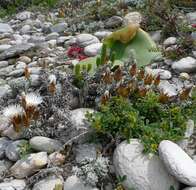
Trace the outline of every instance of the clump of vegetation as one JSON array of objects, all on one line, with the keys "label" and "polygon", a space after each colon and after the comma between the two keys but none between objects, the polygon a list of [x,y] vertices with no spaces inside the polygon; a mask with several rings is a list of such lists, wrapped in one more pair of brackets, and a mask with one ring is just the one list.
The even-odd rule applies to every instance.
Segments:
[{"label": "clump of vegetation", "polygon": [[139,138],[144,146],[144,152],[149,152],[156,153],[159,144],[162,140],[167,139],[175,142],[179,140],[183,139],[186,128],[186,117],[183,113],[183,108],[177,105],[171,104],[170,106],[162,105],[158,100],[158,96],[152,92],[148,92],[146,96],[133,101],[133,104],[127,99],[120,97],[112,97],[106,104],[101,106],[99,112],[92,114],[88,114],[88,118],[91,123],[91,126],[96,129],[98,133],[106,134],[114,139],[120,138],[129,140],[132,138]]},{"label": "clump of vegetation", "polygon": [[58,0],[16,0],[12,1],[8,0],[3,0],[1,1],[0,2],[0,18],[3,17],[8,16],[6,15],[11,15],[19,11],[23,10],[27,8],[34,7],[34,6],[38,8],[42,7],[49,8],[53,7],[60,1]]},{"label": "clump of vegetation", "polygon": [[107,158],[103,157],[101,156],[103,155],[98,155],[96,159],[86,159],[79,164],[79,165],[73,168],[74,173],[82,180],[84,184],[93,186],[101,185],[108,174],[108,164],[109,162]]},{"label": "clump of vegetation", "polygon": [[25,142],[21,144],[20,147],[20,151],[19,152],[21,160],[22,159],[26,156],[32,152],[32,148],[30,144],[27,142]]},{"label": "clump of vegetation", "polygon": [[168,139],[173,141],[177,141],[183,138],[186,127],[186,123],[188,116],[188,111],[186,115],[186,109],[192,110],[191,106],[186,101],[190,95],[191,88],[185,88],[175,97],[169,97],[168,94],[159,91],[157,87],[160,82],[160,76],[154,76],[145,72],[143,68],[138,69],[134,61],[133,57],[126,61],[121,65],[113,66],[114,60],[103,59],[103,64],[100,57],[99,62],[101,63],[94,75],[90,76],[89,77],[88,72],[82,72],[80,76],[83,76],[83,85],[81,95],[86,98],[84,102],[86,106],[90,101],[94,101],[94,106],[96,105],[99,112],[94,113],[87,116],[93,128],[95,128],[97,132],[102,134],[107,135],[113,139],[118,139],[120,138],[130,140],[130,138],[138,138],[143,142],[145,152],[151,152],[156,153],[158,145],[161,140]]}]

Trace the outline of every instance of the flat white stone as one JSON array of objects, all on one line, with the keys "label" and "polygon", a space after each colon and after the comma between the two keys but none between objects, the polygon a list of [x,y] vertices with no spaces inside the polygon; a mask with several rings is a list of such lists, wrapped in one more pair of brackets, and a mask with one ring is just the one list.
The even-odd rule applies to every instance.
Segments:
[{"label": "flat white stone", "polygon": [[95,56],[100,53],[101,49],[103,44],[101,43],[94,43],[96,44],[92,44],[90,45],[85,47],[84,49],[84,53],[88,56]]},{"label": "flat white stone", "polygon": [[159,155],[160,157],[163,161],[165,165],[165,166],[170,174],[176,177],[177,180],[185,184],[192,186],[196,186],[196,163],[176,144],[168,140],[164,140],[160,143],[159,148]]},{"label": "flat white stone", "polygon": [[150,74],[151,74],[156,77],[156,76],[160,75],[160,79],[164,80],[171,79],[172,75],[170,71],[162,69],[154,69],[146,68],[146,72]]},{"label": "flat white stone", "polygon": [[175,37],[170,37],[166,39],[163,43],[165,46],[168,46],[176,44],[177,40]]},{"label": "flat white stone", "polygon": [[0,52],[2,52],[10,48],[12,46],[8,44],[3,44],[5,45],[0,45]]},{"label": "flat white stone", "polygon": [[84,185],[77,176],[70,176],[72,177],[68,177],[64,184],[64,190],[99,190],[96,188],[91,187],[87,186],[84,186]]},{"label": "flat white stone", "polygon": [[174,96],[176,96],[178,94],[176,86],[173,84],[172,84],[165,80],[161,80],[161,81],[158,87],[160,91],[162,91],[166,94],[171,97]]},{"label": "flat white stone", "polygon": [[110,35],[111,34],[113,33],[109,31],[97,31],[99,32],[95,32],[94,35],[101,40],[102,39]]},{"label": "flat white stone", "polygon": [[127,178],[124,182],[123,180],[123,185],[125,188],[127,190],[131,188],[138,190],[168,190],[172,186],[177,190],[178,190],[179,185],[177,181],[171,176],[169,175],[164,166],[162,162],[159,158],[158,156],[150,154],[148,155],[143,154],[143,146],[139,141],[138,139],[131,139],[130,144],[125,141],[118,145],[114,153],[113,158],[113,162],[115,169],[116,175],[119,176],[126,176]]},{"label": "flat white stone", "polygon": [[94,110],[87,108],[77,108],[79,109],[72,110],[71,113],[71,119],[74,125],[75,125],[78,130],[83,128],[86,129],[87,129],[89,125],[85,116],[88,113],[86,112],[93,113],[94,111]]},{"label": "flat white stone", "polygon": [[13,30],[9,24],[4,23],[0,23],[0,33],[13,33]]},{"label": "flat white stone", "polygon": [[92,44],[98,43],[100,42],[98,38],[90,34],[80,34],[76,36],[76,42],[79,46],[84,47],[85,47]]},{"label": "flat white stone", "polygon": [[60,143],[60,141],[46,137],[40,136],[34,136],[36,137],[32,137],[29,142],[31,146],[34,150],[47,152],[50,153],[54,152],[60,149],[61,147],[62,149],[63,144]]},{"label": "flat white stone", "polygon": [[50,176],[40,181],[33,186],[33,190],[54,190],[56,184],[57,185],[62,185],[63,188],[63,183],[62,179],[58,178],[54,176]]},{"label": "flat white stone", "polygon": [[196,71],[196,59],[195,59],[191,57],[185,57],[187,58],[183,58],[178,61],[173,63],[172,65],[172,69],[173,69],[178,72],[185,72],[189,73],[194,72]]},{"label": "flat white stone", "polygon": [[25,180],[21,180],[15,179],[13,180],[11,180],[7,182],[0,183],[0,190],[25,190],[26,184]]},{"label": "flat white stone", "polygon": [[196,190],[196,187],[188,187],[184,189],[182,190]]},{"label": "flat white stone", "polygon": [[26,157],[22,159],[17,161],[10,169],[11,173],[14,177],[19,178],[19,179],[27,177],[34,173],[38,171],[46,165],[48,160],[47,153],[45,152],[38,152],[40,153],[35,153],[31,154]]}]

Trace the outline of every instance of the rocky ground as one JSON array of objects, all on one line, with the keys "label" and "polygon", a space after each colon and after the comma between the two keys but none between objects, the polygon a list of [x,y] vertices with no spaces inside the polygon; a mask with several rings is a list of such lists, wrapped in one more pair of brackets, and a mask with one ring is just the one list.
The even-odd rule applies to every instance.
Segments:
[{"label": "rocky ground", "polygon": [[[111,33],[115,27],[127,22],[140,22],[140,13],[131,13],[123,18],[118,16],[114,16],[103,23],[105,29],[91,33],[67,35],[68,25],[63,18],[58,18],[58,12],[47,13],[23,11],[7,19],[1,19],[0,24],[0,145],[0,190],[23,190],[27,189],[40,190],[55,190],[59,189],[70,190],[94,190],[99,189],[112,190],[116,187],[115,175],[127,176],[127,180],[123,184],[126,189],[131,185],[137,190],[170,190],[168,188],[192,190],[196,189],[196,165],[194,161],[196,144],[193,143],[191,147],[187,145],[194,140],[194,121],[189,121],[185,140],[180,146],[186,151],[184,152],[178,145],[166,140],[159,145],[159,155],[163,162],[159,160],[158,155],[151,158],[142,154],[142,146],[138,140],[132,140],[130,144],[123,142],[116,148],[113,157],[103,158],[97,153],[103,149],[102,144],[97,144],[87,141],[91,133],[89,125],[85,120],[85,112],[94,110],[81,107],[77,88],[71,83],[72,65],[77,64],[79,60],[99,54],[102,44],[102,39]],[[181,58],[175,61],[165,58],[146,67],[147,72],[156,75],[160,75],[161,81],[158,88],[170,96],[174,96],[185,87],[190,87],[196,85],[196,50],[194,46],[189,56]],[[26,128],[24,131],[16,132],[3,115],[3,109],[11,104],[19,102],[23,92],[28,93],[32,92],[41,94],[43,98],[40,106],[41,118],[37,123],[32,123],[30,128]],[[154,31],[150,33],[152,37],[160,47],[167,49],[176,48],[177,36],[171,36],[161,42],[160,31]],[[74,173],[85,159],[91,160],[86,170],[90,172],[85,176],[92,184],[85,185]],[[95,178],[92,167],[98,167],[103,174],[109,172],[104,186],[95,187],[93,183]],[[58,96],[54,98],[47,91],[47,87],[55,81],[57,88]],[[196,24],[196,12],[191,12],[184,15],[190,25]],[[74,50],[69,50],[75,46],[83,48],[83,52],[78,57],[74,55]],[[196,39],[195,31],[191,36]],[[188,155],[192,156],[193,160]]]}]

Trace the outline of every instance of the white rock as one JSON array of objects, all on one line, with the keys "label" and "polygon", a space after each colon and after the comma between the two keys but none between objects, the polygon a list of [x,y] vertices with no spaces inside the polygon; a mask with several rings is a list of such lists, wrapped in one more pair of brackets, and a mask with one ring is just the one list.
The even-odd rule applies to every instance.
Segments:
[{"label": "white rock", "polygon": [[183,58],[178,61],[173,63],[172,65],[172,69],[173,69],[178,72],[185,72],[189,73],[194,72],[196,71],[196,59],[195,59],[191,57],[185,57],[187,58]]},{"label": "white rock", "polygon": [[190,75],[188,73],[182,72],[184,73],[180,73],[179,77],[181,78],[179,79],[185,80],[189,80],[190,79]]},{"label": "white rock", "polygon": [[97,43],[89,45],[84,48],[84,53],[88,56],[95,56],[100,53],[101,49],[103,44],[101,43]]},{"label": "white rock", "polygon": [[90,34],[80,34],[76,36],[76,42],[79,46],[84,47],[85,47],[92,44],[98,43],[100,42],[98,38]]},{"label": "white rock", "polygon": [[23,34],[24,34],[28,33],[31,29],[31,26],[29,25],[25,25],[21,28],[20,32]]},{"label": "white rock", "polygon": [[54,33],[51,33],[46,36],[46,40],[48,41],[49,40],[57,39],[59,36],[60,35],[56,32],[52,32]]},{"label": "white rock", "polygon": [[80,108],[76,109],[72,111],[71,112],[71,119],[73,123],[76,127],[79,131],[79,129],[88,128],[89,125],[87,121],[85,116],[87,112],[92,113],[94,112],[94,110],[87,108]]},{"label": "white rock", "polygon": [[156,41],[154,42],[159,43],[161,39],[161,32],[163,31],[159,30],[158,31],[150,32],[150,35],[153,41]]},{"label": "white rock", "polygon": [[65,31],[68,25],[67,23],[63,22],[61,23],[59,23],[54,25],[50,27],[50,31],[53,32],[61,33]]},{"label": "white rock", "polygon": [[3,44],[5,45],[0,45],[0,52],[2,52],[10,48],[12,46],[8,44]]},{"label": "white rock", "polygon": [[129,144],[125,141],[118,145],[114,153],[113,158],[113,163],[115,168],[116,174],[116,175],[125,176],[128,178],[124,181],[123,180],[123,185],[125,188],[127,190],[130,188],[132,188],[136,190],[168,190],[172,186],[177,190],[178,190],[179,186],[178,182],[171,176],[168,174],[158,156],[152,154],[148,155],[143,154],[143,145],[136,139],[131,139],[130,144]]},{"label": "white rock", "polygon": [[170,71],[162,69],[154,69],[146,68],[146,72],[153,75],[155,77],[159,75],[160,75],[160,79],[164,80],[171,79],[172,75]]},{"label": "white rock", "polygon": [[1,85],[0,88],[0,98],[6,97],[7,96],[11,96],[12,94],[12,90],[10,86],[6,84],[5,85]]},{"label": "white rock", "polygon": [[177,40],[175,37],[170,37],[168,38],[163,42],[164,46],[168,46],[176,44]]},{"label": "white rock", "polygon": [[53,153],[49,155],[49,163],[53,165],[54,166],[58,166],[62,165],[65,161],[65,155],[64,155],[59,152],[53,152]]},{"label": "white rock", "polygon": [[54,176],[49,176],[51,177],[48,177],[40,181],[34,185],[32,190],[54,190],[56,184],[57,185],[62,185],[63,188],[63,180]]},{"label": "white rock", "polygon": [[72,37],[73,36],[60,36],[59,38],[58,36],[57,43],[58,44],[62,44],[66,41],[70,40]]},{"label": "white rock", "polygon": [[55,40],[51,40],[47,41],[49,47],[52,48],[56,47],[57,43],[58,42],[54,39]]},{"label": "white rock", "polygon": [[184,189],[182,190],[196,190],[196,187],[188,187]]},{"label": "white rock", "polygon": [[1,160],[4,156],[6,148],[8,147],[11,142],[8,138],[4,137],[0,137],[0,158]]},{"label": "white rock", "polygon": [[21,132],[16,132],[13,127],[14,126],[11,126],[2,131],[1,135],[7,137],[8,137],[12,140],[16,140],[21,138],[22,134],[22,130]]},{"label": "white rock", "polygon": [[158,87],[160,91],[161,91],[165,94],[166,94],[171,97],[174,96],[176,96],[178,94],[176,86],[174,84],[170,84],[169,82],[165,80],[161,80],[161,81]]},{"label": "white rock", "polygon": [[31,138],[29,142],[31,146],[34,150],[47,152],[50,153],[54,152],[58,150],[63,147],[62,143],[61,143],[57,140],[56,140],[49,138],[41,136],[36,136],[32,138]]},{"label": "white rock", "polygon": [[12,166],[12,162],[8,160],[5,160],[1,159],[0,162],[0,176],[1,178],[1,174],[2,174],[8,170],[10,170],[8,169]]},{"label": "white rock", "polygon": [[13,30],[9,24],[4,23],[0,23],[0,33],[13,33]]},{"label": "white rock", "polygon": [[176,144],[168,140],[165,140],[161,142],[159,146],[159,155],[160,157],[163,161],[165,165],[165,166],[170,174],[176,177],[177,180],[185,184],[192,186],[196,186],[196,164],[180,147]]},{"label": "white rock", "polygon": [[37,153],[31,154],[26,157],[23,159],[19,160],[10,168],[11,174],[15,177],[21,179],[19,178],[24,178],[29,176],[34,173],[38,171],[46,165],[48,160],[47,153],[45,152],[41,152]]},{"label": "white rock", "polygon": [[94,35],[95,36],[101,40],[106,37],[110,35],[111,34],[113,33],[109,31],[97,31],[99,32],[95,32]]},{"label": "white rock", "polygon": [[26,63],[18,61],[16,67],[16,69],[25,69],[26,65],[27,67]]},{"label": "white rock", "polygon": [[27,64],[31,62],[31,58],[30,58],[26,56],[21,56],[18,60]]},{"label": "white rock", "polygon": [[9,62],[8,64],[8,61],[0,61],[0,69],[8,66]]},{"label": "white rock", "polygon": [[11,180],[7,182],[0,183],[0,190],[25,190],[26,184],[25,180],[21,180],[15,179],[13,180]]},{"label": "white rock", "polygon": [[30,18],[32,13],[28,11],[24,11],[22,12],[17,14],[16,17],[17,19],[22,21],[26,20]]},{"label": "white rock", "polygon": [[70,176],[72,177],[68,177],[64,184],[64,190],[99,190],[96,188],[91,187],[87,186],[84,186],[78,177],[74,176]]},{"label": "white rock", "polygon": [[28,145],[28,141],[24,140],[17,140],[19,141],[15,141],[11,143],[6,147],[6,151],[5,152],[6,156],[10,161],[14,161],[14,162],[20,159],[20,154],[21,146]]},{"label": "white rock", "polygon": [[132,24],[140,24],[142,20],[142,15],[138,12],[131,12],[127,14],[126,14],[124,18],[124,21],[125,25]]}]

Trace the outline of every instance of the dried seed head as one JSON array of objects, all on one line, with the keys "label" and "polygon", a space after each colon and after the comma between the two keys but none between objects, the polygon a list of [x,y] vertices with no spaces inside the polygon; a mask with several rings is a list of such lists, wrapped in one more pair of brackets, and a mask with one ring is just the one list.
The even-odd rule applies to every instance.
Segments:
[{"label": "dried seed head", "polygon": [[51,76],[50,74],[48,78],[49,84],[53,83],[56,84],[56,76],[53,74],[51,74]]},{"label": "dried seed head", "polygon": [[23,115],[25,114],[23,107],[22,107],[19,105],[11,105],[7,107],[3,110],[3,115],[7,118],[10,123],[12,123],[14,128],[16,132],[19,132],[20,128],[21,128]]},{"label": "dried seed head", "polygon": [[30,72],[27,66],[26,66],[24,70],[24,74],[26,79],[28,80],[30,77]]},{"label": "dried seed head", "polygon": [[137,71],[137,67],[136,64],[134,64],[130,67],[129,72],[132,77],[136,75]]},{"label": "dried seed head", "polygon": [[115,70],[114,75],[114,80],[118,81],[122,80],[123,74],[122,66],[120,66]]},{"label": "dried seed head", "polygon": [[144,79],[144,84],[147,85],[151,85],[153,81],[154,78],[153,75],[149,74],[148,73]]},{"label": "dried seed head", "polygon": [[148,91],[148,89],[144,87],[141,87],[138,89],[138,93],[140,97],[145,97]]},{"label": "dried seed head", "polygon": [[169,95],[163,92],[161,92],[159,96],[159,102],[163,103],[164,104],[169,102],[170,98],[171,97],[167,96]]},{"label": "dried seed head", "polygon": [[157,86],[160,84],[160,75],[159,75],[155,78],[154,83],[154,85]]},{"label": "dried seed head", "polygon": [[189,95],[189,94],[191,91],[192,87],[188,87],[190,88],[184,88],[181,92],[179,96],[180,100],[183,100],[181,101],[188,99]]},{"label": "dried seed head", "polygon": [[145,75],[145,70],[144,69],[140,69],[137,76],[138,80],[143,80]]},{"label": "dried seed head", "polygon": [[43,102],[43,98],[39,95],[34,93],[29,93],[25,95],[26,107],[36,107],[42,103]]}]

